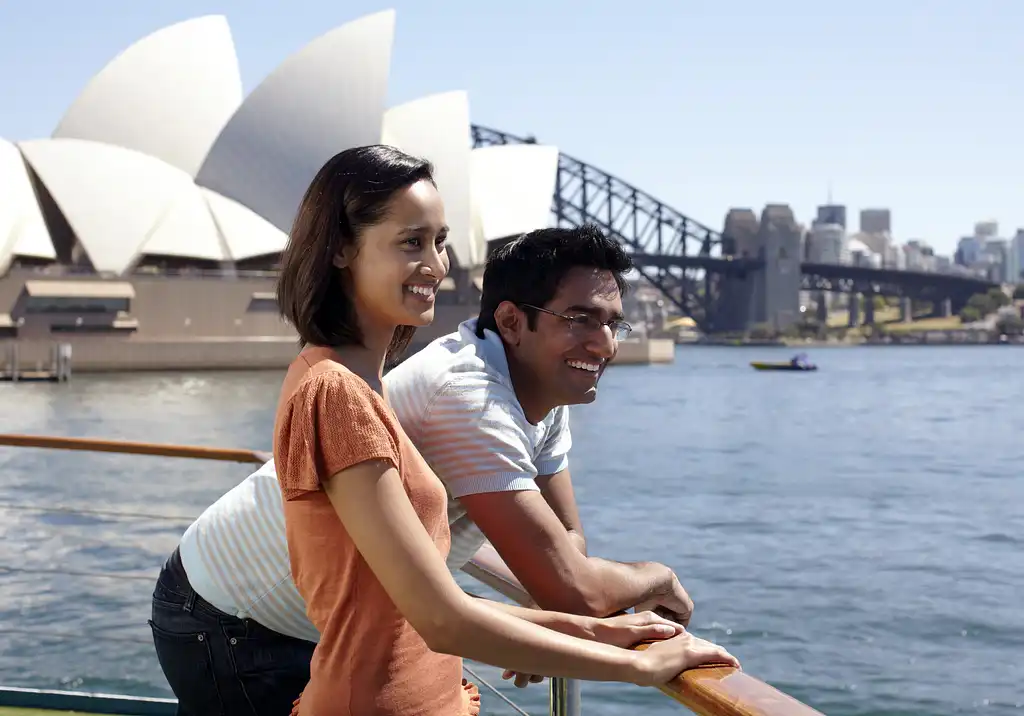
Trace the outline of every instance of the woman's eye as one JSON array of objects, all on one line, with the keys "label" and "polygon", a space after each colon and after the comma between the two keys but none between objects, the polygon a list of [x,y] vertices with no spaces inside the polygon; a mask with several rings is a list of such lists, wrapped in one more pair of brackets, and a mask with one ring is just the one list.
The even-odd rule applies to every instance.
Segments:
[{"label": "woman's eye", "polygon": [[445,245],[448,237],[445,235],[439,237],[435,240],[435,244],[437,247],[441,247]]}]

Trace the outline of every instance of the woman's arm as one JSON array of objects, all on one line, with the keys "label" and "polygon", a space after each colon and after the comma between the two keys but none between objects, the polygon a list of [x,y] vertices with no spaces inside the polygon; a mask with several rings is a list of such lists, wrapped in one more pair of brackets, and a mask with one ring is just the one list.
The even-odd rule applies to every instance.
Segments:
[{"label": "woman's arm", "polygon": [[470,595],[486,606],[567,635],[622,647],[627,647],[646,641],[664,640],[684,632],[683,627],[650,611],[600,618],[532,609]]},{"label": "woman's arm", "polygon": [[[452,654],[519,672],[600,681],[620,681],[646,685],[665,683],[685,669],[707,662],[738,664],[725,650],[684,633],[639,652],[589,641],[553,631],[472,599],[459,588],[412,507],[397,471],[387,461],[371,460],[346,468],[323,483],[337,514],[362,555],[397,607],[434,651]],[[537,617],[557,621],[559,617]]]}]

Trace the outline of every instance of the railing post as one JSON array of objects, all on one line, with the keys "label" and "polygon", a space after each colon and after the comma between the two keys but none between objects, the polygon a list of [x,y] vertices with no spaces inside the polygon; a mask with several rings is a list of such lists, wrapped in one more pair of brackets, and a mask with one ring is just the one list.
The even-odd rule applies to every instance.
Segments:
[{"label": "railing post", "polygon": [[550,716],[581,716],[582,711],[581,700],[581,683],[577,680],[557,677],[550,679],[550,706],[549,710]]}]

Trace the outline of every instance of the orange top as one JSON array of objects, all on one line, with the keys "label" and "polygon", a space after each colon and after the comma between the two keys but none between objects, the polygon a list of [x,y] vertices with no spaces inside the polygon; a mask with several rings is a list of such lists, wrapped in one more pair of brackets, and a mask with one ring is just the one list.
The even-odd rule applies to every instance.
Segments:
[{"label": "orange top", "polygon": [[298,706],[302,716],[457,716],[475,711],[462,683],[462,659],[433,652],[397,609],[347,533],[322,486],[338,472],[371,459],[388,461],[398,470],[413,507],[444,560],[449,549],[450,535],[447,520],[447,497],[443,485],[416,450],[381,397],[367,383],[333,359],[334,353],[325,349],[306,350],[292,364],[285,379],[275,425],[274,457],[282,494],[292,575],[306,603],[307,614],[322,636],[311,661],[311,677]]}]

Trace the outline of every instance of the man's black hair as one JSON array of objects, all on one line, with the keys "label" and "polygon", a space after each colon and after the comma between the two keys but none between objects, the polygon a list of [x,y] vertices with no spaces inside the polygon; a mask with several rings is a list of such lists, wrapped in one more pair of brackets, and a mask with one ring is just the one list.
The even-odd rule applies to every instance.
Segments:
[{"label": "man's black hair", "polygon": [[[580,267],[611,271],[621,295],[626,293],[627,285],[624,275],[633,268],[633,261],[619,242],[607,236],[596,226],[589,224],[572,228],[552,228],[536,230],[522,235],[493,252],[487,259],[484,272],[481,305],[476,332],[481,338],[485,328],[497,332],[494,312],[503,301],[543,307],[555,296],[561,283],[570,270]],[[531,330],[535,327],[536,312],[526,309],[528,325]]]}]

